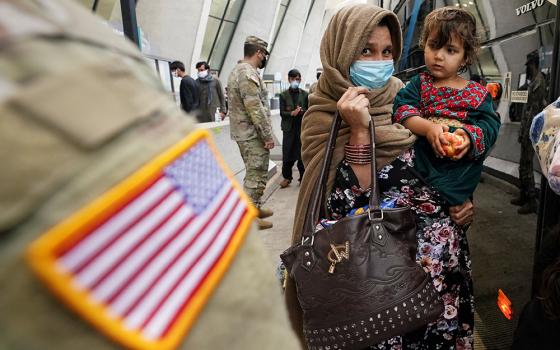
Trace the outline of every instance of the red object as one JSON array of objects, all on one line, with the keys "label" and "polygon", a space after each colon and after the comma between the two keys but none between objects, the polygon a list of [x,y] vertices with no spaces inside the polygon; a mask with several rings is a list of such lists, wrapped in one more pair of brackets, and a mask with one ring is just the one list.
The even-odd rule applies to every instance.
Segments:
[{"label": "red object", "polygon": [[493,82],[495,83],[488,83],[486,86],[486,88],[494,100],[498,100],[501,96],[502,91],[502,87],[500,83]]},{"label": "red object", "polygon": [[503,314],[508,320],[511,320],[512,318],[513,311],[511,302],[509,299],[501,289],[499,289],[498,292],[497,304],[500,310]]},{"label": "red object", "polygon": [[446,153],[446,156],[451,157],[455,156],[457,152],[457,147],[461,146],[463,144],[464,140],[461,136],[453,133],[445,132],[443,134],[445,138],[449,143],[446,145],[442,145],[445,153]]}]

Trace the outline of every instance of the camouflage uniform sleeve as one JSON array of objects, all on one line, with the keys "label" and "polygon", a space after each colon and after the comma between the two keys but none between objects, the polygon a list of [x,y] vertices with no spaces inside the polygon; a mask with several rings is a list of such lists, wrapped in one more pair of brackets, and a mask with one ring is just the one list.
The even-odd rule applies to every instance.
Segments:
[{"label": "camouflage uniform sleeve", "polygon": [[261,83],[259,77],[252,73],[247,72],[246,74],[242,74],[239,79],[239,89],[244,106],[251,121],[255,127],[260,138],[264,141],[268,141],[273,139],[271,125],[266,106],[263,106],[261,101],[259,92],[261,88],[260,85]]}]

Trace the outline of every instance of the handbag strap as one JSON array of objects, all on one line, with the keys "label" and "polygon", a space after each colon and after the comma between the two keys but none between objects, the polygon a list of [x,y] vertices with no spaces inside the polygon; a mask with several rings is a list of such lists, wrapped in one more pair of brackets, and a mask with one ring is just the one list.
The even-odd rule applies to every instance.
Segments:
[{"label": "handbag strap", "polygon": [[[306,243],[312,246],[315,229],[315,225],[317,224],[320,212],[321,204],[325,202],[327,180],[329,171],[332,161],[333,154],[336,144],[336,140],[342,119],[338,111],[336,111],[335,116],[332,123],[328,141],[319,179],[316,183],[313,191],[310,208],[312,210],[307,212],[302,237],[302,244]],[[371,185],[372,189],[369,202],[369,215],[370,219],[377,218],[382,218],[382,212],[380,208],[380,195],[377,180],[377,173],[375,149],[375,126],[372,119],[369,124],[370,141],[372,150],[371,173]]]}]

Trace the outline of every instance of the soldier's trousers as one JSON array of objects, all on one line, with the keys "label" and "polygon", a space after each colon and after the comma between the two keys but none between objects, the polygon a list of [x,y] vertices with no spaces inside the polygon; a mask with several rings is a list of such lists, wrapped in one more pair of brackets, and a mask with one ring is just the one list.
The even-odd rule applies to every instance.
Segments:
[{"label": "soldier's trousers", "polygon": [[270,155],[270,151],[264,148],[264,144],[259,138],[245,141],[237,141],[238,146],[245,165],[246,171],[244,182],[244,189],[255,205],[255,206],[260,207],[261,203],[261,198],[265,189],[268,177],[268,166]]},{"label": "soldier's trousers", "polygon": [[531,200],[535,199],[536,195],[534,178],[533,167],[534,150],[531,143],[529,139],[522,139],[521,149],[521,153],[519,165],[520,192],[520,196],[522,199]]}]

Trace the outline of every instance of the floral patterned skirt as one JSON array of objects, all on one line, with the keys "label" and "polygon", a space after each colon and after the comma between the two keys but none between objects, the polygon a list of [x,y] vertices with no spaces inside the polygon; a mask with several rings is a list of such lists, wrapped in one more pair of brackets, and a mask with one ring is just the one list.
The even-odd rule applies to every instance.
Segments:
[{"label": "floral patterned skirt", "polygon": [[[422,181],[413,169],[414,151],[411,149],[404,152],[393,162],[382,169],[378,174],[378,178],[382,200],[393,202],[399,207],[408,206],[414,211],[416,217],[418,248],[416,256],[417,261],[431,277],[436,290],[440,293],[445,305],[445,311],[438,320],[415,332],[393,338],[371,347],[369,349],[424,349],[428,350],[441,349],[469,349],[473,348],[474,301],[471,270],[471,263],[466,233],[466,228],[455,224],[451,219],[448,212],[448,206],[436,190]],[[333,219],[339,219],[345,216],[351,209],[367,205],[370,191],[361,190],[358,181],[348,163],[343,160],[338,167],[333,190],[328,200],[327,206]]]}]

